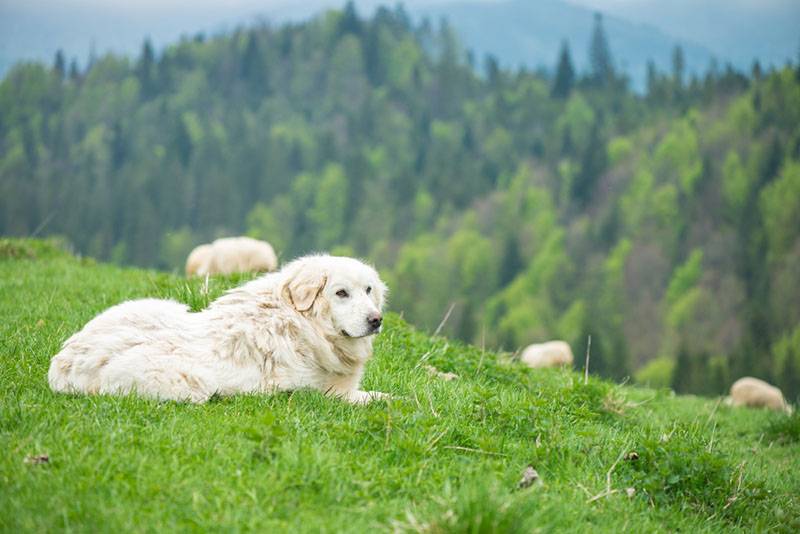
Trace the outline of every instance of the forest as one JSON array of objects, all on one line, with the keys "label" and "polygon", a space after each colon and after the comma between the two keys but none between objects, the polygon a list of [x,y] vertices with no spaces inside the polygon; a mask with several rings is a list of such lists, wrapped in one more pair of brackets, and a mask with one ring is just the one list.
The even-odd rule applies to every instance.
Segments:
[{"label": "forest", "polygon": [[242,27],[226,34],[189,36],[159,52],[146,40],[137,58],[103,55],[80,67],[60,52],[51,64],[18,63],[0,83],[0,235],[59,236],[81,254],[121,264],[180,271],[191,247],[221,236],[246,234],[272,242],[283,262],[312,250],[359,256],[374,262],[391,287],[390,307],[419,328],[433,332],[446,316],[441,332],[479,345],[511,351],[552,337],[568,340],[580,362],[591,334],[591,370],[605,376],[701,394],[719,394],[746,373],[772,381],[794,402],[800,394],[800,62],[766,70],[755,61],[749,73],[712,62],[702,76],[687,74],[682,48],[674,48],[671,73],[648,67],[646,93],[636,94],[614,60],[600,16],[595,19],[587,71],[577,72],[567,42],[551,66],[536,71],[504,68],[495,57],[477,58],[463,47],[445,20],[414,23],[402,8],[381,8],[366,18],[349,5],[302,23]]}]

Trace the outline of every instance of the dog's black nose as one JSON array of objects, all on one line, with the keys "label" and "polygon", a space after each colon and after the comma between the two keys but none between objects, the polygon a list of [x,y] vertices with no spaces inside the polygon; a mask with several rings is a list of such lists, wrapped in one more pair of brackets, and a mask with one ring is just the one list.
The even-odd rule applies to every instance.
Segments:
[{"label": "dog's black nose", "polygon": [[367,321],[369,325],[373,330],[377,330],[381,326],[382,322],[382,317],[379,315],[372,315],[367,318]]}]

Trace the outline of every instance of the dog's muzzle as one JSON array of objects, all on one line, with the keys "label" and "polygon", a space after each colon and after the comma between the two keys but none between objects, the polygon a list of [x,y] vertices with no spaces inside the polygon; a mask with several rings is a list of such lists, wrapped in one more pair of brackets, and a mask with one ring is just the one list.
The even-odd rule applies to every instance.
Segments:
[{"label": "dog's muzzle", "polygon": [[367,317],[367,322],[369,327],[371,331],[375,333],[380,332],[381,327],[382,323],[382,315],[377,314]]},{"label": "dog's muzzle", "polygon": [[342,329],[341,333],[344,337],[353,338],[365,337],[379,333],[380,333],[382,326],[382,316],[378,314],[370,315],[366,320],[367,324],[367,328],[365,333],[360,336],[354,336],[347,332],[346,330]]}]

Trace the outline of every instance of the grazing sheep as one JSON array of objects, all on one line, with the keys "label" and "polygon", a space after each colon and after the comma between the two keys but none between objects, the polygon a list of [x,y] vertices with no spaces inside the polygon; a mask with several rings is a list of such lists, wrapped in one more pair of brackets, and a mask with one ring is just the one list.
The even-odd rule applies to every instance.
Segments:
[{"label": "grazing sheep", "polygon": [[224,275],[242,272],[268,272],[277,269],[278,262],[273,248],[266,242],[247,237],[219,238],[209,245],[202,245],[193,250],[187,259],[186,270],[187,276],[196,275],[200,276],[220,274]]},{"label": "grazing sheep", "polygon": [[763,407],[779,411],[784,411],[791,414],[791,408],[786,402],[780,389],[773,386],[762,380],[751,377],[744,377],[739,379],[731,386],[730,397],[728,403],[734,406]]},{"label": "grazing sheep", "polygon": [[522,352],[521,361],[532,368],[567,366],[571,365],[573,361],[573,354],[569,345],[563,341],[556,340],[543,343],[530,345]]},{"label": "grazing sheep", "polygon": [[204,244],[198,246],[192,250],[187,259],[185,268],[187,276],[199,275],[207,273],[207,267],[210,261],[213,248],[211,244]]}]

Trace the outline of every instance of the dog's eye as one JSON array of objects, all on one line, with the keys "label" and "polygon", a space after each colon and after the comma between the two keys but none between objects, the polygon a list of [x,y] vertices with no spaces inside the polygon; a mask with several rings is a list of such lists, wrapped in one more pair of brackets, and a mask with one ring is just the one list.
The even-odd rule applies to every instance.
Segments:
[{"label": "dog's eye", "polygon": [[339,297],[343,298],[347,298],[349,295],[347,291],[343,289],[338,291],[337,290],[336,295]]},{"label": "dog's eye", "polygon": [[370,294],[372,290],[371,286],[368,286],[366,289],[366,294]]}]

